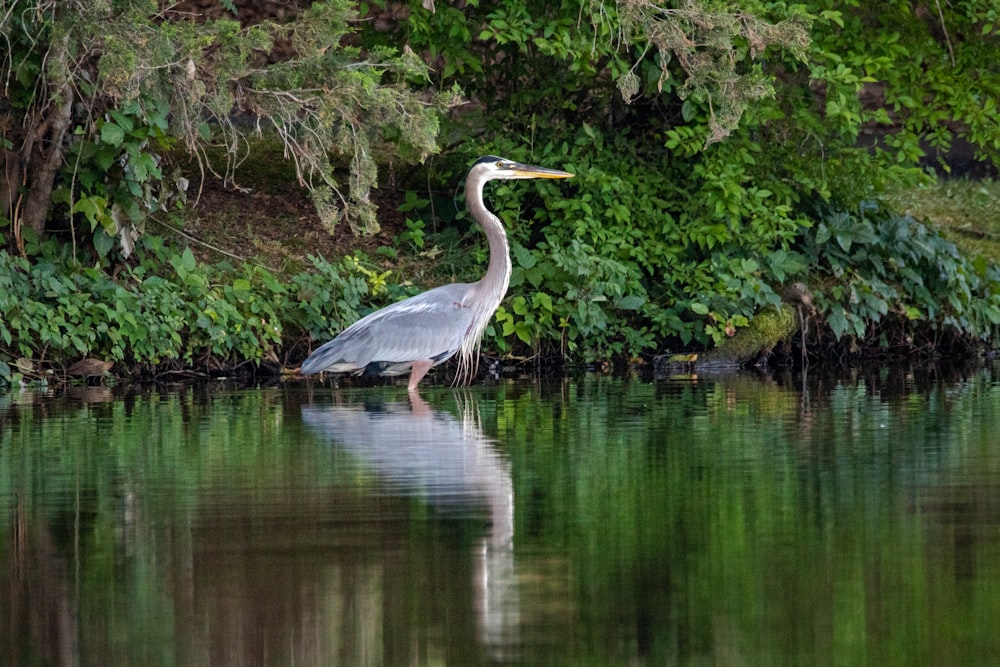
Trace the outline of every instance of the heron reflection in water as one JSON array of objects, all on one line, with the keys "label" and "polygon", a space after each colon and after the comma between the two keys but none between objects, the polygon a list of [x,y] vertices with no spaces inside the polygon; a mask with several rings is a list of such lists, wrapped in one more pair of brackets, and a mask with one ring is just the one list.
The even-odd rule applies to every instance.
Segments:
[{"label": "heron reflection in water", "polygon": [[469,519],[488,511],[490,523],[487,533],[479,538],[473,551],[473,596],[481,641],[499,657],[510,658],[509,652],[519,645],[520,601],[517,589],[513,546],[514,524],[514,499],[510,466],[480,429],[477,404],[471,399],[459,402],[459,416],[431,407],[415,392],[409,392],[409,404],[400,402],[379,404],[375,409],[361,405],[311,405],[302,407],[302,419],[309,429],[329,439],[341,449],[352,454],[377,477],[380,493],[421,498],[443,515]]},{"label": "heron reflection in water", "polygon": [[373,312],[350,326],[335,338],[315,350],[303,363],[300,370],[305,376],[322,372],[343,373],[361,373],[392,376],[410,373],[408,389],[413,392],[428,370],[459,354],[457,382],[468,382],[475,375],[479,349],[484,331],[507,291],[512,268],[507,237],[502,222],[483,203],[483,188],[488,181],[500,179],[559,179],[573,177],[572,173],[520,163],[494,156],[486,156],[475,162],[466,178],[465,193],[468,210],[485,232],[490,252],[488,268],[482,279],[473,283],[454,283],[435,288]]}]

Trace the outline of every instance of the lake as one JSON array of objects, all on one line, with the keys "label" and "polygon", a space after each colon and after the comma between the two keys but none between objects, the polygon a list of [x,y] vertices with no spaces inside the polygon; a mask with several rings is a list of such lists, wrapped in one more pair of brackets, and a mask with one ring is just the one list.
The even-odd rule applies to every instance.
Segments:
[{"label": "lake", "polygon": [[0,398],[0,665],[262,666],[535,664],[540,665],[983,665],[1000,655],[1000,368],[989,365],[955,373],[938,367],[869,369],[833,374],[685,376],[655,382],[590,375],[562,381],[426,388],[415,398],[397,386],[343,389],[305,384],[238,390],[201,385],[157,389],[75,387],[56,393],[21,391]]}]

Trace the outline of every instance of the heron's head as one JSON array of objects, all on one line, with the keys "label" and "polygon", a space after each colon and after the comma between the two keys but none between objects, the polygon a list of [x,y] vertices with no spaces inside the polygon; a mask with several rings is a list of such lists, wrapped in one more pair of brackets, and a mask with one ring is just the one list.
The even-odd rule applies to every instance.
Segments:
[{"label": "heron's head", "polygon": [[495,156],[485,156],[480,158],[475,162],[470,170],[469,177],[477,177],[484,181],[499,179],[535,179],[539,178],[554,179],[571,178],[574,174],[563,171],[522,163]]}]

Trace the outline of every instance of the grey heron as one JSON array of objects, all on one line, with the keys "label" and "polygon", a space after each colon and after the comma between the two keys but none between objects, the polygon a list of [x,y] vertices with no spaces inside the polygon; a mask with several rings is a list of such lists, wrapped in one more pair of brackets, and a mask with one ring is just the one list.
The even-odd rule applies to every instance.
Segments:
[{"label": "grey heron", "polygon": [[483,188],[488,181],[502,179],[559,179],[573,177],[568,172],[525,164],[494,156],[485,156],[475,161],[466,178],[465,191],[467,208],[486,234],[489,250],[488,268],[482,279],[473,283],[455,283],[437,287],[370,313],[347,328],[336,337],[315,350],[302,364],[300,372],[309,376],[321,372],[344,373],[365,373],[392,376],[410,373],[408,389],[413,392],[429,369],[459,354],[458,382],[468,382],[474,375],[483,333],[507,291],[512,268],[507,238],[503,224],[483,203]]}]

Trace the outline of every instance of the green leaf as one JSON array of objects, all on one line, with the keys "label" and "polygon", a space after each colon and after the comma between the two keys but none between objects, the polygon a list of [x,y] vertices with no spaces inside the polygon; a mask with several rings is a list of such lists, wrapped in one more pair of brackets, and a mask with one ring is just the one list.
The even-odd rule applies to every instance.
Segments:
[{"label": "green leaf", "polygon": [[131,165],[134,171],[135,178],[140,181],[144,181],[150,176],[158,179],[162,177],[161,171],[153,155],[147,152],[141,152],[135,159],[131,161]]},{"label": "green leaf", "polygon": [[536,265],[537,260],[530,250],[529,250],[517,243],[511,243],[511,253],[521,268],[526,269],[531,269]]},{"label": "green leaf", "polygon": [[691,303],[691,310],[695,313],[699,315],[706,315],[711,311],[707,305],[697,302]]},{"label": "green leaf", "polygon": [[528,307],[525,298],[522,296],[518,296],[513,299],[512,305],[512,309],[515,314],[522,316],[526,315],[528,311]]},{"label": "green leaf", "polygon": [[196,267],[196,260],[190,248],[185,248],[181,257],[181,264],[186,271],[189,272],[193,271]]},{"label": "green leaf", "polygon": [[132,132],[135,127],[135,122],[133,117],[118,109],[112,109],[109,113],[113,119],[115,124],[121,127],[123,131]]},{"label": "green leaf", "polygon": [[100,138],[103,143],[115,146],[121,146],[124,141],[125,135],[125,130],[117,124],[109,121],[104,123],[101,128]]},{"label": "green leaf", "polygon": [[646,302],[646,297],[642,295],[628,295],[621,298],[616,304],[619,309],[628,310],[637,310],[643,306]]},{"label": "green leaf", "polygon": [[697,114],[698,109],[697,105],[693,103],[690,97],[683,102],[681,110],[682,117],[685,122],[690,122]]},{"label": "green leaf", "polygon": [[106,257],[107,255],[114,246],[115,239],[106,233],[102,227],[96,230],[93,236],[93,243],[95,249],[101,257]]},{"label": "green leaf", "polygon": [[830,238],[830,229],[825,223],[821,223],[816,228],[815,239],[816,245],[824,245]]},{"label": "green leaf", "polygon": [[835,23],[839,28],[844,28],[844,23],[841,11],[829,10],[824,10],[819,13],[821,17],[826,20]]},{"label": "green leaf", "polygon": [[82,213],[91,225],[91,230],[96,229],[107,215],[107,200],[97,195],[87,197],[83,197],[77,201],[72,210],[73,214]]},{"label": "green leaf", "polygon": [[837,339],[841,338],[847,330],[849,325],[845,311],[840,305],[833,305],[830,309],[827,323]]},{"label": "green leaf", "polygon": [[535,307],[547,313],[551,313],[553,309],[553,303],[550,295],[544,292],[538,292],[533,295],[533,303]]},{"label": "green leaf", "polygon": [[515,327],[516,334],[519,339],[526,344],[531,344],[533,338],[531,329],[525,322],[518,322]]},{"label": "green leaf", "polygon": [[112,146],[103,146],[94,153],[94,160],[97,166],[102,172],[109,170],[119,157],[120,151],[118,145]]}]

